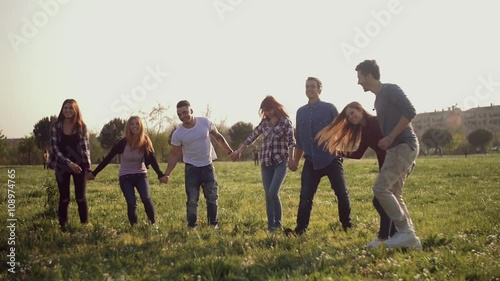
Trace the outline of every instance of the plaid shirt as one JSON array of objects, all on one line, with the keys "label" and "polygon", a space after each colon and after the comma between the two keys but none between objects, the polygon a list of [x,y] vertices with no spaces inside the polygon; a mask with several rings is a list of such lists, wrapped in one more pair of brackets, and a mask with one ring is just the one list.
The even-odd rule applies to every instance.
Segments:
[{"label": "plaid shirt", "polygon": [[291,120],[287,117],[282,117],[276,125],[274,125],[267,119],[263,119],[260,123],[248,137],[244,142],[244,145],[249,146],[262,134],[263,138],[261,149],[260,158],[262,166],[270,166],[281,162],[289,158],[288,150],[295,147],[295,142],[294,133]]},{"label": "plaid shirt", "polygon": [[[63,122],[56,122],[51,126],[50,133],[50,141],[51,149],[49,159],[47,163],[50,168],[56,170],[56,168],[62,168],[66,169],[68,164],[72,162],[70,159],[66,158],[60,150],[61,136],[63,133]],[[85,125],[82,129],[81,135],[78,147],[80,148],[80,151],[72,151],[72,156],[79,160],[75,162],[84,170],[90,170],[90,149],[87,131]]]}]

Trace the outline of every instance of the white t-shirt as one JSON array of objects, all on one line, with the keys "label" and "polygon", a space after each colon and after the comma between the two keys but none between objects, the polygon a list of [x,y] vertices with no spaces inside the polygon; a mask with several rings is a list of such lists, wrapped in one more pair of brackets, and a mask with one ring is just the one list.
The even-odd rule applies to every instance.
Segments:
[{"label": "white t-shirt", "polygon": [[192,164],[197,167],[202,167],[211,164],[213,160],[217,159],[215,151],[210,139],[209,132],[215,129],[215,125],[206,117],[196,117],[196,122],[194,127],[190,128],[185,128],[182,124],[173,132],[171,144],[175,146],[182,146],[183,158],[184,163]]}]

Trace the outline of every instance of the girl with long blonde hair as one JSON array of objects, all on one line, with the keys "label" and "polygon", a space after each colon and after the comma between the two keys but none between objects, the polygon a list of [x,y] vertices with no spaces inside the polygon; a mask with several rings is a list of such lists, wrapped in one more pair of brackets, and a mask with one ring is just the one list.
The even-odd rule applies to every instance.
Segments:
[{"label": "girl with long blonde hair", "polygon": [[117,154],[121,154],[121,160],[119,172],[119,184],[126,201],[128,210],[127,212],[130,225],[133,226],[138,223],[137,206],[137,202],[134,188],[137,189],[144,206],[148,218],[153,227],[157,229],[154,204],[151,198],[150,188],[147,173],[148,165],[152,166],[161,182],[163,182],[164,175],[160,169],[154,153],[154,149],[151,140],[146,134],[142,120],[137,116],[131,116],[126,123],[124,136],[115,143],[108,154],[92,173],[92,180],[103,169],[104,169]]}]

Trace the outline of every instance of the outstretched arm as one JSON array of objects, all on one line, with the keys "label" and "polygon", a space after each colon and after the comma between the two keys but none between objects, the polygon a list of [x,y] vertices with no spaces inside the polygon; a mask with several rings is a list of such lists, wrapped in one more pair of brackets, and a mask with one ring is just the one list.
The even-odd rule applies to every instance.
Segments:
[{"label": "outstretched arm", "polygon": [[182,147],[180,146],[172,146],[172,150],[171,151],[168,159],[167,168],[165,174],[160,180],[163,183],[168,183],[169,178],[171,173],[175,167],[178,162],[182,159]]},{"label": "outstretched arm", "polygon": [[211,132],[210,130],[210,135],[212,135],[221,148],[222,148],[228,153],[226,154],[230,154],[234,151],[233,150],[229,145],[223,135],[221,134],[220,133],[214,125],[214,127]]},{"label": "outstretched arm", "polygon": [[230,157],[233,162],[241,158],[241,154],[243,151],[245,149],[250,145],[255,142],[255,141],[262,133],[262,120],[261,122],[252,132],[247,138],[240,146],[239,148],[232,153]]}]

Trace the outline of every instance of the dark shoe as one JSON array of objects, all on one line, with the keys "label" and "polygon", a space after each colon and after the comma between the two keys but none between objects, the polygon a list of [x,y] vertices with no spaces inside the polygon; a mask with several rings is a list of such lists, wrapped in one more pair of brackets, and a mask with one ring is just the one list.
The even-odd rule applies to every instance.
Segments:
[{"label": "dark shoe", "polygon": [[348,232],[348,230],[352,229],[352,225],[348,226],[342,226],[342,228],[344,232]]},{"label": "dark shoe", "polygon": [[293,230],[290,228],[285,228],[284,231],[286,236],[293,236],[297,237],[303,235],[305,233],[305,229],[299,229],[301,230],[297,229]]},{"label": "dark shoe", "polygon": [[295,236],[295,232],[290,228],[285,228],[284,231],[285,235],[288,236],[293,236],[291,235]]}]

